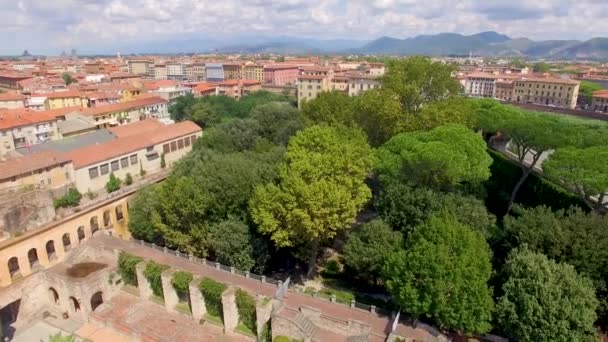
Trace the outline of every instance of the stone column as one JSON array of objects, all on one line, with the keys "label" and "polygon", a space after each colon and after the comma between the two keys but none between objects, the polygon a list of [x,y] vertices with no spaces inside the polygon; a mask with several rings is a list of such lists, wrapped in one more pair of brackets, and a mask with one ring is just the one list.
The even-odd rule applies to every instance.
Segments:
[{"label": "stone column", "polygon": [[198,322],[202,319],[207,312],[204,298],[200,290],[199,285],[201,281],[201,277],[194,277],[192,281],[190,282],[189,287],[189,291],[191,307],[192,315],[194,320]]},{"label": "stone column", "polygon": [[172,276],[175,271],[171,269],[167,269],[161,273],[161,279],[164,298],[165,307],[168,312],[176,312],[176,306],[179,301],[177,294],[172,284]]},{"label": "stone column", "polygon": [[148,301],[153,294],[152,289],[148,280],[145,276],[144,271],[147,263],[146,261],[142,261],[136,265],[136,273],[140,297]]},{"label": "stone column", "polygon": [[269,322],[272,312],[273,306],[272,299],[264,296],[258,295],[256,302],[256,323],[257,333],[258,339],[260,339],[265,324]]},{"label": "stone column", "polygon": [[8,266],[8,260],[3,258],[0,262],[0,287],[4,287],[10,285],[12,282]]},{"label": "stone column", "polygon": [[233,334],[236,327],[237,327],[239,318],[238,311],[236,304],[236,288],[229,286],[222,294],[223,317],[224,327],[224,334]]}]

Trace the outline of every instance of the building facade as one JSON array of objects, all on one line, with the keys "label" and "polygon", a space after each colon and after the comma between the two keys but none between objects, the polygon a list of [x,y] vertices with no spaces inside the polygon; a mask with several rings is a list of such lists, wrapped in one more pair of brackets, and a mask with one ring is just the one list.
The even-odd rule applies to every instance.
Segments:
[{"label": "building facade", "polygon": [[35,145],[50,140],[60,139],[57,126],[57,118],[50,114],[44,111],[35,111],[27,109],[14,109],[10,110],[0,111],[0,157],[4,156],[15,149]]},{"label": "building facade", "polygon": [[591,108],[593,111],[597,111],[601,112],[608,113],[608,90],[600,90],[593,93]]},{"label": "building facade", "polygon": [[550,78],[527,78],[523,77],[514,81],[513,98],[515,102],[537,104],[575,109],[578,97],[580,82],[566,79]]},{"label": "building facade", "polygon": [[263,68],[264,72],[264,84],[277,86],[292,85],[296,83],[299,72],[299,69],[295,66],[267,66]]}]

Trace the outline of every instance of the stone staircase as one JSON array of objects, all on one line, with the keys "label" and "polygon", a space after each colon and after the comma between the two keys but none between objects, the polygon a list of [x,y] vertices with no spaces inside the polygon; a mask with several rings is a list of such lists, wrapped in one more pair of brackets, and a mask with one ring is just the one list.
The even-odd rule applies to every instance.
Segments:
[{"label": "stone staircase", "polygon": [[362,334],[364,335],[352,336],[348,337],[347,341],[350,342],[368,342],[369,338],[369,334]]},{"label": "stone staircase", "polygon": [[314,325],[312,321],[306,317],[301,313],[299,313],[295,316],[294,321],[294,323],[308,336],[310,336],[314,341],[315,339],[316,341],[315,336],[317,336],[318,328]]}]

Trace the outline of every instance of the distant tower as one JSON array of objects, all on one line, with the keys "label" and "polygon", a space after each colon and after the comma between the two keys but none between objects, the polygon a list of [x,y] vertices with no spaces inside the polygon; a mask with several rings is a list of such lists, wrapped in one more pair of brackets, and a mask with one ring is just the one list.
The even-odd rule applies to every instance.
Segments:
[{"label": "distant tower", "polygon": [[71,55],[72,57],[76,57],[77,56],[77,52],[76,49],[71,49]]},{"label": "distant tower", "polygon": [[117,52],[117,59],[120,59],[121,57],[121,56],[120,52]]},{"label": "distant tower", "polygon": [[470,51],[469,54],[469,63],[472,64],[473,64],[472,55],[472,51]]}]

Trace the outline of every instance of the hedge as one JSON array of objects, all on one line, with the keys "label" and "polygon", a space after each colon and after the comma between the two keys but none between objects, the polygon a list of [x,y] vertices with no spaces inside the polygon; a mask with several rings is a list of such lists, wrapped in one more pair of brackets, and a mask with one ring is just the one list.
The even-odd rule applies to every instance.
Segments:
[{"label": "hedge", "polygon": [[199,288],[204,298],[207,311],[209,315],[218,317],[223,318],[222,293],[226,290],[227,286],[212,279],[205,277],[200,281]]},{"label": "hedge", "polygon": [[178,271],[173,274],[172,281],[172,287],[176,290],[178,297],[182,300],[188,297],[189,291],[189,285],[193,278],[193,276],[191,273],[184,271]]},{"label": "hedge", "polygon": [[161,298],[164,298],[164,295],[162,286],[161,273],[169,268],[169,265],[159,264],[153,261],[147,263],[144,271],[144,275],[149,282],[154,295]]},{"label": "hedge", "polygon": [[78,206],[82,197],[82,195],[78,190],[71,188],[70,188],[67,193],[67,194],[59,198],[54,199],[53,202],[55,209],[63,207],[65,208]]},{"label": "hedge", "polygon": [[144,259],[130,254],[125,252],[121,252],[119,256],[118,263],[118,269],[124,283],[130,285],[134,286],[138,286],[136,273],[135,266]]},{"label": "hedge", "polygon": [[239,315],[240,321],[248,328],[252,331],[256,331],[256,304],[254,298],[245,291],[238,289],[235,296],[236,298],[236,304]]},{"label": "hedge", "polygon": [[[526,207],[534,207],[542,205],[548,206],[553,210],[567,209],[572,206],[578,206],[585,210],[589,210],[587,205],[577,196],[539,174],[532,172],[524,183],[520,189],[516,198],[516,203]],[[484,184],[487,191],[486,205],[490,211],[498,217],[503,217],[512,191],[515,185],[521,176],[522,172],[520,167],[516,162],[497,152],[492,150],[487,150],[493,159],[491,167],[491,178]]]}]

